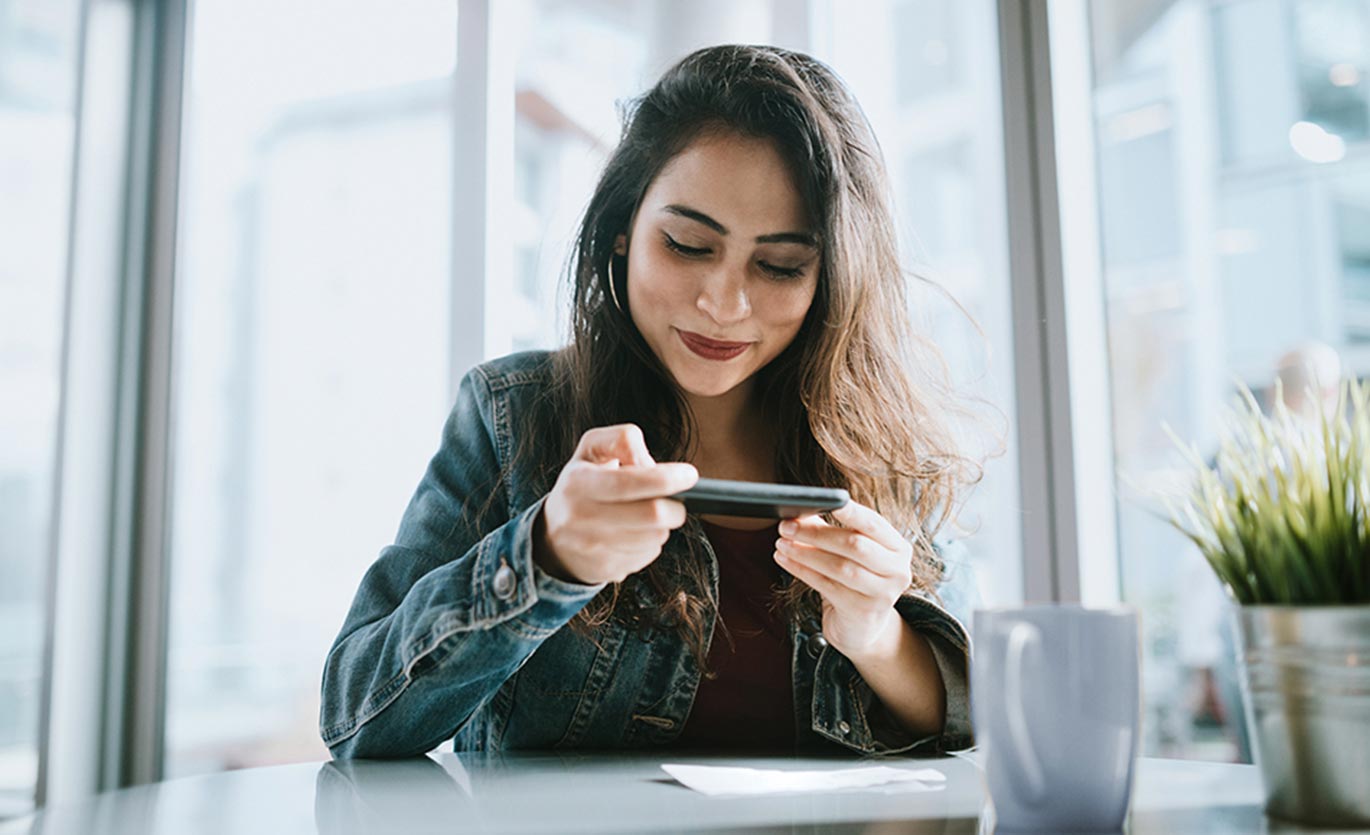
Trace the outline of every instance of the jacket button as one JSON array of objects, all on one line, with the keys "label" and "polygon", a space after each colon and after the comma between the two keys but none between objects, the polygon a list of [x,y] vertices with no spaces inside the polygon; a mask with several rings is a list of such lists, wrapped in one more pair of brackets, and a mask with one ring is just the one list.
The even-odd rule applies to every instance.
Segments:
[{"label": "jacket button", "polygon": [[847,736],[850,732],[850,724],[844,720],[838,723],[837,728],[840,735]]},{"label": "jacket button", "polygon": [[824,648],[828,646],[828,642],[821,632],[815,632],[806,640],[806,650],[812,658],[818,658]]},{"label": "jacket button", "polygon": [[507,601],[513,598],[516,588],[516,580],[513,570],[505,563],[501,563],[493,578],[493,589],[495,594],[499,599]]}]

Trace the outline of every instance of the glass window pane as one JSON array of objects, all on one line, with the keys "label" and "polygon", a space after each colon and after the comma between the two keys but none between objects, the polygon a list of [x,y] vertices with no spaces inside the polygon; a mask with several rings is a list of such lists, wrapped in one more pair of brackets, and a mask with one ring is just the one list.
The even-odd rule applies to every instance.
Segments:
[{"label": "glass window pane", "polygon": [[451,113],[456,37],[456,0],[282,4],[268,0],[199,0],[193,17],[184,145],[175,355],[171,628],[166,757],[168,775],[327,757],[316,730],[322,662],[365,569],[392,537],[405,504],[434,447],[448,407],[452,150]]},{"label": "glass window pane", "polygon": [[0,1],[0,185],[0,383],[4,407],[0,411],[0,820],[32,808],[37,772],[37,742],[54,456],[61,371],[61,334],[75,116],[75,85],[79,54],[79,4],[73,0],[46,2]]},{"label": "glass window pane", "polygon": [[500,311],[505,326],[512,327],[510,351],[564,345],[562,330],[566,325],[565,296],[557,294],[571,251],[580,215],[619,136],[620,122],[616,105],[640,93],[650,81],[644,77],[657,15],[667,4],[612,4],[559,0],[510,0],[504,8],[517,21],[510,28],[519,33],[515,99],[515,195],[503,217],[513,218],[511,233],[516,277],[511,314]]},{"label": "glass window pane", "polygon": [[1370,1],[1361,0],[1263,0],[1121,4],[1092,0],[1093,107],[1108,332],[1123,597],[1143,609],[1147,754],[1247,761],[1228,602],[1198,552],[1165,523],[1157,494],[1188,472],[1163,429],[1165,424],[1212,456],[1219,421],[1241,381],[1269,405],[1278,368],[1293,350],[1313,355],[1319,342],[1338,357],[1342,372],[1363,377],[1370,369],[1370,172],[1366,154],[1370,59]]}]

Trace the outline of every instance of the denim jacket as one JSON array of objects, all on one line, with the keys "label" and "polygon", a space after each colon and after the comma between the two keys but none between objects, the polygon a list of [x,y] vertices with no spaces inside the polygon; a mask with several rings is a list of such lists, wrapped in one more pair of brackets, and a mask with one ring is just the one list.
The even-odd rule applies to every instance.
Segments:
[{"label": "denim jacket", "polygon": [[[404,514],[394,544],[384,548],[363,579],[324,666],[320,723],[322,739],[336,757],[399,757],[424,754],[451,737],[458,751],[545,748],[628,748],[667,745],[679,734],[690,711],[701,673],[692,653],[674,629],[656,623],[649,594],[630,577],[621,591],[639,602],[641,617],[616,618],[586,637],[566,625],[603,587],[564,582],[544,572],[533,560],[531,534],[545,496],[532,494],[527,472],[497,476],[514,458],[516,417],[547,380],[549,353],[531,350],[475,366],[463,379],[440,445]],[[966,603],[967,566],[939,542],[939,552],[948,569],[937,596],[908,594],[897,603],[898,613],[929,642],[946,688],[946,721],[942,733],[918,739],[903,730],[880,705],[851,662],[822,640],[816,621],[790,623],[796,737],[801,750],[839,747],[866,754],[946,751],[971,743],[967,677],[969,640],[960,620],[948,611]],[[717,586],[717,563],[698,519],[692,514],[671,536],[658,559],[678,561],[691,558],[685,537],[694,538],[707,558],[710,582]],[[472,495],[483,501],[494,489],[501,511],[474,521],[461,508]]]}]

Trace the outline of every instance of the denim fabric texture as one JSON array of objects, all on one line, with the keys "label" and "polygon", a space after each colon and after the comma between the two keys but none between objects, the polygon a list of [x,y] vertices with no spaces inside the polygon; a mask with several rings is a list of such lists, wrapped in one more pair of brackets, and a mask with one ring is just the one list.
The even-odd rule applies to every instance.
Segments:
[{"label": "denim fabric texture", "polygon": [[[644,584],[625,581],[622,591],[643,616],[613,621],[586,638],[566,624],[604,588],[561,581],[543,572],[533,561],[531,534],[545,495],[534,495],[525,473],[499,475],[513,459],[518,414],[547,381],[549,352],[530,350],[475,366],[463,379],[438,450],[403,515],[396,538],[366,572],[324,666],[320,734],[336,758],[420,756],[453,737],[456,750],[484,751],[549,748],[638,748],[669,745],[685,724],[701,674],[685,642],[651,615],[658,610]],[[937,595],[907,595],[896,606],[903,618],[930,642],[947,691],[947,719],[942,734],[916,739],[893,723],[849,660],[815,636],[817,623],[790,623],[795,716],[800,750],[841,748],[862,754],[938,753],[972,744],[967,680],[970,646],[964,622],[974,601],[974,583],[961,548],[938,542],[938,551],[948,568]],[[693,538],[707,557],[710,582],[717,585],[717,564],[699,520],[692,514],[664,545],[660,560],[691,559],[685,538]],[[481,503],[493,494],[500,508],[477,521],[461,508],[473,495]]]}]

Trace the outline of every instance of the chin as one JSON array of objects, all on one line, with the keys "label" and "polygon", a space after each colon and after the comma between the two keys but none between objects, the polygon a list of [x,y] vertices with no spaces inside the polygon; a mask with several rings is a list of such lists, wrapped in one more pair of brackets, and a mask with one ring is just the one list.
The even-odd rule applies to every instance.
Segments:
[{"label": "chin", "polygon": [[683,390],[693,395],[701,397],[717,397],[729,392],[746,379],[745,375],[730,374],[724,375],[709,375],[697,371],[686,375],[676,375],[677,382]]},{"label": "chin", "polygon": [[730,381],[725,385],[715,382],[702,386],[690,385],[686,384],[680,386],[683,390],[692,395],[699,397],[716,397],[725,394],[733,389],[737,383]]}]

